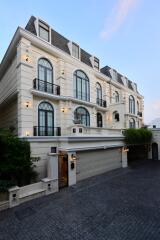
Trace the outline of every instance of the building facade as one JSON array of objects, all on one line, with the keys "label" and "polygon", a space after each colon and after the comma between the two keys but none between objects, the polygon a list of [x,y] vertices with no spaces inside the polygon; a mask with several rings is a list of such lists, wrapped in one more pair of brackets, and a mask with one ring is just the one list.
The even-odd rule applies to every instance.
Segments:
[{"label": "building facade", "polygon": [[24,29],[20,27],[18,27],[2,61],[0,67],[0,127],[14,129],[15,134],[30,141],[32,157],[35,159],[40,178],[47,176],[47,163],[50,158],[57,162],[58,174],[60,185],[69,185],[73,184],[77,181],[115,168],[121,167],[125,152],[123,150],[124,144],[123,129],[130,128],[140,128],[143,124],[143,96],[138,92],[136,84],[120,74],[115,70],[107,66],[100,68],[100,61],[97,57],[90,54],[81,48],[78,44],[67,39],[55,31],[46,23],[40,19],[32,16]]}]

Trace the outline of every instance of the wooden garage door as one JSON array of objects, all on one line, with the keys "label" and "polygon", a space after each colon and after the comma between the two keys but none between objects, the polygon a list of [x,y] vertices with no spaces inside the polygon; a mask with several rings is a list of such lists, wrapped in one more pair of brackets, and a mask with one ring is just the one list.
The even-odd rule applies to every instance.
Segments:
[{"label": "wooden garage door", "polygon": [[121,151],[117,148],[115,149],[99,150],[91,151],[77,152],[77,181],[96,175],[121,167]]}]

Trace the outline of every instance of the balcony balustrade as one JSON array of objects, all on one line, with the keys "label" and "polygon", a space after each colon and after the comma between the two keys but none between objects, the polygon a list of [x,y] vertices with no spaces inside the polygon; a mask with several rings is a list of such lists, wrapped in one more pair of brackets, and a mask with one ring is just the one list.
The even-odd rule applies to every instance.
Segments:
[{"label": "balcony balustrade", "polygon": [[60,127],[56,127],[40,126],[34,126],[33,128],[33,132],[34,136],[61,136],[61,129]]},{"label": "balcony balustrade", "polygon": [[98,97],[96,101],[97,105],[98,105],[102,107],[106,108],[107,106],[106,100],[104,100],[99,98]]},{"label": "balcony balustrade", "polygon": [[37,78],[36,77],[33,81],[33,88],[40,91],[45,92],[56,95],[60,95],[60,86],[46,81],[41,80]]}]

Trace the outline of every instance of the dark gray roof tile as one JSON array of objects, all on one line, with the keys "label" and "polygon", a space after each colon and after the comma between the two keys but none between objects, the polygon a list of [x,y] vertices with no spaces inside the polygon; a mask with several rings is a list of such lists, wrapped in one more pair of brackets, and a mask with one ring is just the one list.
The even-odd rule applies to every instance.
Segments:
[{"label": "dark gray roof tile", "polygon": [[107,76],[107,77],[112,78],[111,74],[110,73],[110,69],[112,69],[108,66],[106,66],[100,69],[101,74],[102,73]]},{"label": "dark gray roof tile", "polygon": [[29,31],[35,35],[37,35],[35,25],[34,23],[36,19],[34,16],[31,16],[28,23],[27,24],[25,28],[25,29]]},{"label": "dark gray roof tile", "polygon": [[51,41],[52,45],[53,45],[67,53],[70,54],[70,52],[68,46],[69,40],[64,37],[57,32],[52,29],[51,32]]},{"label": "dark gray roof tile", "polygon": [[121,80],[122,76],[120,73],[117,73],[117,80],[120,84],[124,85],[122,79]]},{"label": "dark gray roof tile", "polygon": [[81,49],[81,61],[91,67],[92,67],[92,65],[90,59],[91,55],[85,51],[86,50]]},{"label": "dark gray roof tile", "polygon": [[[70,52],[68,46],[69,40],[67,39],[57,32],[55,30],[51,29],[51,44],[56,47],[69,54],[70,54]],[[81,49],[81,61],[91,67],[92,67],[92,65],[90,59],[91,55],[87,52],[85,50]],[[36,35],[37,35],[35,25],[34,23],[36,19],[34,16],[31,16],[31,17],[25,28],[27,30]],[[111,74],[110,73],[110,69],[112,69],[108,66],[106,66],[102,68],[100,70],[101,74],[102,73],[107,76],[107,77],[112,78]],[[122,75],[119,73],[117,73],[117,82],[118,82],[123,85],[124,85],[122,79],[121,80]],[[128,81],[128,88],[134,91],[134,90],[132,86],[132,82],[129,80]]]},{"label": "dark gray roof tile", "polygon": [[134,90],[132,86],[132,83],[129,79],[128,82],[128,88],[132,90],[133,92]]}]

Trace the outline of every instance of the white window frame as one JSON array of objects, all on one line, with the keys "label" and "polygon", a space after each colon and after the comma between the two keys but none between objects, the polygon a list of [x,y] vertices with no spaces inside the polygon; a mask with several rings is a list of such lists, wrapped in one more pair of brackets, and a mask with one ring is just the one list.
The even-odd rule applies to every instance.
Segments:
[{"label": "white window frame", "polygon": [[[100,67],[100,62],[98,58],[94,56],[93,63],[94,70],[95,69],[99,71]],[[95,63],[98,63],[98,67],[95,66]],[[97,60],[99,61],[96,61]]]},{"label": "white window frame", "polygon": [[[38,39],[39,38],[47,43],[50,43],[51,45],[51,27],[44,21],[39,18],[37,18],[36,29]],[[39,24],[40,22],[48,27],[49,31],[49,41],[46,40],[39,35]]]},{"label": "white window frame", "polygon": [[[81,51],[80,53],[80,48],[78,44],[74,42],[72,42],[71,49],[71,54],[73,58],[80,60],[80,55]],[[73,46],[79,47],[78,48],[78,55],[79,55],[77,59],[77,57],[73,55]]]}]

